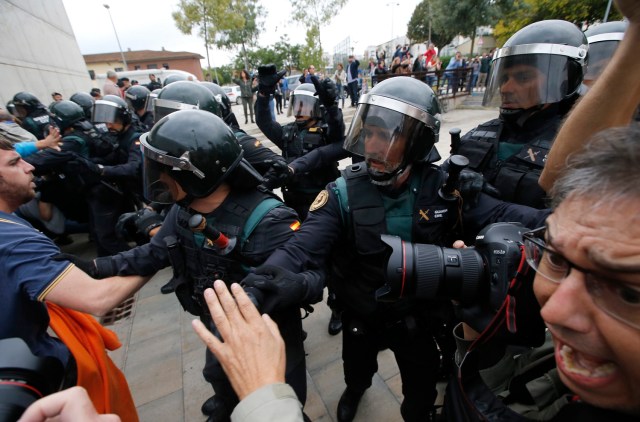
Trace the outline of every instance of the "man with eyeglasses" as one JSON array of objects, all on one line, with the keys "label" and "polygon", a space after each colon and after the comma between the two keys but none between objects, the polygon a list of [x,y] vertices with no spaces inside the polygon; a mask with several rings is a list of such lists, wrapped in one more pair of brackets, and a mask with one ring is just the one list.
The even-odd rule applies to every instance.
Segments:
[{"label": "man with eyeglasses", "polygon": [[[482,383],[469,382],[469,366],[461,365],[462,389],[453,393],[454,401],[466,396],[475,408],[467,406],[459,412],[490,417],[500,413],[500,420],[605,420],[637,420],[640,415],[640,367],[637,356],[640,345],[640,216],[640,165],[640,127],[636,126],[609,129],[596,135],[583,151],[570,158],[567,169],[556,182],[552,190],[554,212],[548,217],[545,226],[524,234],[524,249],[528,265],[536,272],[533,287],[547,331],[547,340],[544,345],[527,352],[506,348],[501,358],[496,352],[502,346],[499,340],[493,340],[475,348],[475,357],[464,353],[475,339],[479,345],[488,334],[482,333],[479,338],[468,326],[458,327],[455,332],[461,361],[475,362]],[[480,392],[486,388],[502,398],[487,405],[488,398]]]}]

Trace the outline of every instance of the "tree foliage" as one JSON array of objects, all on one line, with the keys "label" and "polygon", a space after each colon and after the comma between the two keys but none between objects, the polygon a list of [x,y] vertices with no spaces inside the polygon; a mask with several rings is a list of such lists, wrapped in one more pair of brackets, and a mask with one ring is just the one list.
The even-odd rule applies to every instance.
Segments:
[{"label": "tree foliage", "polygon": [[[510,36],[525,26],[541,20],[554,19],[560,19],[569,21],[584,29],[594,23],[603,19],[607,5],[607,1],[599,0],[514,0],[510,8],[495,25],[494,34],[499,46],[503,45]],[[616,10],[612,8],[609,20],[621,19],[621,14]]]},{"label": "tree foliage", "polygon": [[429,24],[431,20],[431,40],[436,46],[441,47],[449,43],[456,34],[447,28],[436,27],[440,22],[433,22],[433,18],[430,9],[434,0],[424,0],[418,4],[414,10],[408,25],[407,37],[413,42],[429,42]]},{"label": "tree foliage", "polygon": [[500,9],[493,0],[431,0],[431,12],[434,25],[438,30],[449,31],[448,34],[468,36],[472,39],[471,51],[473,51],[473,43],[475,39],[477,26],[491,25],[495,21],[496,15]]},{"label": "tree foliage", "polygon": [[300,62],[301,68],[306,68],[313,64],[317,69],[324,69],[325,64],[322,58],[322,49],[320,43],[320,31],[319,27],[315,25],[311,25],[307,30],[306,35],[305,44],[302,48],[300,54]]},{"label": "tree foliage", "polygon": [[[248,69],[256,69],[259,65],[274,63],[279,70],[286,68],[290,70],[291,68],[300,69],[300,56],[303,46],[299,45],[291,45],[286,35],[272,46],[264,48],[258,48],[253,50],[247,51]],[[236,69],[242,68],[244,63],[244,57],[240,54],[235,58],[234,65]]]},{"label": "tree foliage", "polygon": [[347,0],[306,0],[303,4],[295,0],[290,0],[291,5],[292,19],[297,22],[303,25],[307,28],[307,41],[311,38],[317,41],[317,45],[306,45],[309,49],[308,54],[309,60],[315,53],[310,50],[318,49],[320,59],[313,64],[317,65],[320,64],[322,56],[322,46],[320,40],[320,28],[330,22],[335,15],[335,11],[340,9],[346,4]]},{"label": "tree foliage", "polygon": [[262,19],[265,15],[264,9],[254,0],[179,0],[179,10],[171,14],[179,30],[186,34],[192,34],[193,30],[197,27],[199,36],[205,40],[205,46],[208,50],[210,46],[214,45],[220,48],[231,49],[239,46],[246,57],[246,46],[256,46],[259,33],[263,27]]}]

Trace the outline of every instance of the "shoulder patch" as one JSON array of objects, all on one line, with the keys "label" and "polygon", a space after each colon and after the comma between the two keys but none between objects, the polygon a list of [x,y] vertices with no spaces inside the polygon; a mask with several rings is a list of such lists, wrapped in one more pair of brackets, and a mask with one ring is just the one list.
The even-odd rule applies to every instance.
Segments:
[{"label": "shoulder patch", "polygon": [[320,191],[314,201],[311,205],[309,211],[311,212],[321,208],[328,202],[329,194],[327,190],[325,190],[327,189]]}]

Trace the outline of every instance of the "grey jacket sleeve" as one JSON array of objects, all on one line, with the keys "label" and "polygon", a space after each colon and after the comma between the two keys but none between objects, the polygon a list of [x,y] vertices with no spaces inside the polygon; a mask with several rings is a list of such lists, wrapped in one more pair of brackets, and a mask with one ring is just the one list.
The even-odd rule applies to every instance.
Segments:
[{"label": "grey jacket sleeve", "polygon": [[293,389],[287,384],[281,383],[265,385],[244,398],[235,408],[231,416],[231,422],[303,422],[302,407]]}]

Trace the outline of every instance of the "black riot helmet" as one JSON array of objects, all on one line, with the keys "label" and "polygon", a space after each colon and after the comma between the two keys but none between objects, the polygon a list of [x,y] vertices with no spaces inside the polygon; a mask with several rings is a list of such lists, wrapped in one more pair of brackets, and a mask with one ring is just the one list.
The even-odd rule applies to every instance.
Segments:
[{"label": "black riot helmet", "polygon": [[97,123],[120,123],[125,127],[131,123],[132,116],[125,101],[121,97],[113,95],[106,95],[100,100],[95,100],[92,116],[92,122]]},{"label": "black riot helmet", "polygon": [[586,38],[579,28],[570,22],[559,20],[546,20],[533,23],[516,32],[502,47],[496,51],[493,58],[489,81],[483,100],[484,106],[499,106],[502,117],[513,117],[521,115],[525,110],[537,110],[547,104],[560,103],[571,105],[577,97],[586,68],[588,46]]},{"label": "black riot helmet", "polygon": [[187,77],[181,74],[173,74],[166,77],[163,83],[163,87],[169,86],[168,85],[178,81],[186,81]]},{"label": "black riot helmet", "polygon": [[584,77],[585,84],[589,85],[593,84],[613,55],[624,35],[628,26],[628,21],[612,21],[590,27],[585,33],[589,47],[589,62],[587,71]]},{"label": "black riot helmet", "polygon": [[[217,116],[201,110],[183,110],[171,114],[156,123],[151,131],[142,135],[140,139],[144,162],[143,172],[144,176],[145,197],[151,202],[170,203],[177,201],[189,201],[194,198],[205,197],[213,192],[225,181],[233,185],[237,179],[251,178],[254,187],[263,179],[242,157],[243,151],[231,129]],[[176,181],[187,195],[187,198],[179,198],[176,192],[171,190],[167,177]]]},{"label": "black riot helmet", "polygon": [[15,107],[16,112],[18,115],[17,117],[23,118],[27,116],[36,110],[40,109],[44,110],[46,108],[35,95],[26,91],[22,91],[15,94],[13,98],[13,103]]},{"label": "black riot helmet", "polygon": [[79,105],[83,110],[87,119],[91,119],[92,111],[94,102],[93,98],[90,94],[83,92],[77,92],[70,97],[70,101],[71,101]]},{"label": "black riot helmet", "polygon": [[440,106],[436,96],[428,85],[414,78],[404,76],[387,79],[379,83],[367,94],[360,97],[359,104],[345,139],[344,148],[357,155],[364,157],[373,183],[380,185],[391,185],[414,162],[422,162],[427,161],[431,150],[438,139],[440,127]]},{"label": "black riot helmet", "polygon": [[128,104],[133,111],[138,111],[146,108],[146,105],[150,92],[147,88],[141,85],[136,85],[129,88],[125,93],[125,99]]},{"label": "black riot helmet", "polygon": [[81,106],[74,102],[69,100],[62,100],[51,104],[50,111],[55,122],[61,132],[63,132],[77,122],[86,119],[85,113]]},{"label": "black riot helmet", "polygon": [[220,115],[227,124],[230,124],[230,118],[233,113],[232,110],[232,105],[228,97],[222,88],[218,85],[212,82],[208,82],[199,82],[199,84],[205,87],[210,91],[211,91],[219,105],[220,111]]},{"label": "black riot helmet", "polygon": [[302,83],[291,94],[290,103],[287,116],[295,116],[296,120],[296,123],[304,125],[311,119],[321,119],[323,116],[319,100],[317,95],[313,95],[316,93],[315,86],[311,83]]},{"label": "black riot helmet", "polygon": [[156,122],[171,113],[179,110],[198,109],[207,111],[220,117],[220,110],[219,105],[212,92],[198,82],[188,81],[178,81],[167,86],[162,89],[154,101],[154,118]]}]

